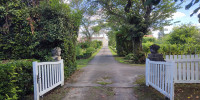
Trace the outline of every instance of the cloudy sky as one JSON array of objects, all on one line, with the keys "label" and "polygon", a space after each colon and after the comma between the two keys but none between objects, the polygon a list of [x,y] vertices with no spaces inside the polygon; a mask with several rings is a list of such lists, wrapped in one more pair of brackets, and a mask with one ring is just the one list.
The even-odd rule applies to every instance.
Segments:
[{"label": "cloudy sky", "polygon": [[[185,10],[185,5],[189,4],[191,0],[186,0],[186,2],[181,5],[182,7],[180,10],[179,8],[175,14],[174,12],[173,20],[174,18],[174,22],[179,21],[181,22],[174,24],[170,26],[165,27],[165,29],[167,29],[169,30],[164,32],[167,33],[169,33],[175,25],[176,26],[177,26],[181,24],[186,24],[190,23],[200,28],[200,23],[198,22],[198,18],[197,16],[198,14],[194,14],[191,18],[190,15],[194,10],[195,9],[198,7],[199,7],[199,3],[196,4],[192,6],[189,10]],[[154,37],[158,37],[158,31],[153,31],[154,34],[153,35]],[[200,11],[198,12],[199,13],[200,13]]]}]

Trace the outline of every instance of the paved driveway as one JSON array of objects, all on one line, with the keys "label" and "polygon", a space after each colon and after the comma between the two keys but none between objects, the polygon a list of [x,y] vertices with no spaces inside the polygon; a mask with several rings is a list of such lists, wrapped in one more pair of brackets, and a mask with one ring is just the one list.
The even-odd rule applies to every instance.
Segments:
[{"label": "paved driveway", "polygon": [[132,66],[124,64],[119,63],[115,61],[107,45],[105,43],[103,47],[100,51],[94,58],[95,59],[91,60],[88,66],[81,69],[82,73],[79,74],[77,78],[74,79],[75,82],[71,83],[66,83],[65,87],[70,88],[70,90],[68,94],[66,94],[65,98],[62,99],[65,100],[137,100],[135,97],[133,89],[134,85],[133,83],[138,75],[146,74],[145,73],[145,67],[139,66]]}]

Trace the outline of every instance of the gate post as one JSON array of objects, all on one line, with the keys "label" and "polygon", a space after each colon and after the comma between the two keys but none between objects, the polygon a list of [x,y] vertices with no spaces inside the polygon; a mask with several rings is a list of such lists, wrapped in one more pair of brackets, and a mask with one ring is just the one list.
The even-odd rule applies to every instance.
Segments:
[{"label": "gate post", "polygon": [[171,85],[170,83],[171,86],[169,87],[171,87],[170,92],[170,100],[174,100],[174,89],[175,91],[174,86],[174,71],[175,67],[177,67],[174,61],[172,62],[170,68],[171,66],[170,71],[171,72],[170,75],[171,73],[170,80]]},{"label": "gate post", "polygon": [[145,74],[146,80],[146,86],[149,86],[149,60],[150,59],[146,58],[146,76]]},{"label": "gate post", "polygon": [[61,63],[61,79],[62,81],[61,86],[65,85],[64,84],[64,63],[62,58]]},{"label": "gate post", "polygon": [[38,77],[37,79],[38,75],[38,70],[37,65],[37,61],[36,61],[32,63],[33,65],[33,77],[34,91],[34,100],[39,100],[39,96],[38,83]]}]

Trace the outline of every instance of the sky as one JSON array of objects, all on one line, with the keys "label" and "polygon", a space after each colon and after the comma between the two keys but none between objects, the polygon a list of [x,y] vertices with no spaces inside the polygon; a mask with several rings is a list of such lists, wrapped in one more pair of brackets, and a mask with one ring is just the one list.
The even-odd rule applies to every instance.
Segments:
[{"label": "sky", "polygon": [[[194,14],[191,18],[190,15],[194,10],[195,9],[200,6],[200,4],[198,3],[192,6],[190,9],[186,10],[185,11],[185,6],[191,2],[191,0],[185,0],[187,1],[182,4],[182,6],[181,4],[182,8],[177,10],[177,12],[173,14],[173,22],[180,21],[179,23],[173,24],[174,25],[163,27],[169,31],[163,31],[167,34],[171,31],[174,26],[178,26],[178,25],[191,23],[191,24],[196,26],[200,28],[200,24],[198,20],[199,20],[197,16],[200,11],[196,14]],[[153,31],[153,36],[157,38],[158,36],[158,32],[160,31]],[[179,3],[181,2],[176,2]]]}]

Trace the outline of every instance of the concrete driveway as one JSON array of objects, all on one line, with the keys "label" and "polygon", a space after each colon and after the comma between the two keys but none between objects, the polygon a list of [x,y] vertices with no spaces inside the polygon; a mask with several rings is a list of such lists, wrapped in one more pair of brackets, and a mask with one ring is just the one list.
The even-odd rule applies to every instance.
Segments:
[{"label": "concrete driveway", "polygon": [[95,59],[91,60],[88,66],[81,69],[81,73],[74,79],[74,82],[66,83],[65,87],[70,89],[70,90],[63,99],[64,100],[137,100],[134,94],[133,88],[134,86],[134,82],[137,76],[145,74],[145,67],[141,66],[132,66],[124,64],[119,63],[115,60],[110,51],[106,43],[100,51],[94,58]]}]

